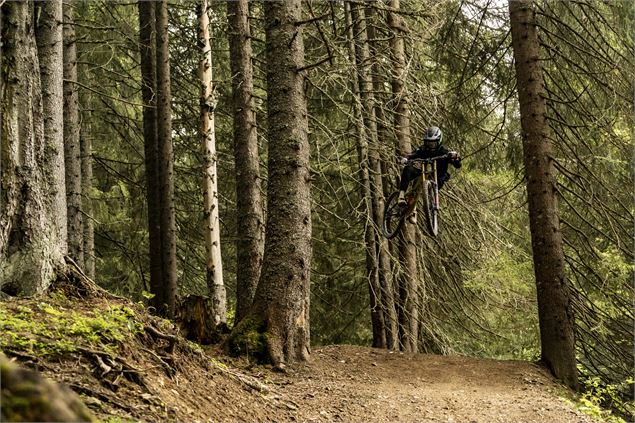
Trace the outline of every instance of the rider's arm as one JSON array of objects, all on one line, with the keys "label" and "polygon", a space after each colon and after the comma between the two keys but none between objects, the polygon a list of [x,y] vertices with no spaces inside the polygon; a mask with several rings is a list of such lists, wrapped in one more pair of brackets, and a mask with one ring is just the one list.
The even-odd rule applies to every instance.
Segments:
[{"label": "rider's arm", "polygon": [[448,152],[450,153],[454,153],[453,156],[455,157],[451,157],[449,160],[449,161],[456,169],[461,168],[462,165],[461,158],[458,152],[452,151]]},{"label": "rider's arm", "polygon": [[458,169],[462,166],[461,159],[461,158],[458,152],[449,149],[444,146],[442,146],[443,154],[448,155],[448,162],[452,164],[453,167]]},{"label": "rider's arm", "polygon": [[411,159],[417,159],[424,158],[424,154],[423,149],[420,148],[416,148],[416,149],[407,155],[406,154],[406,158]]}]

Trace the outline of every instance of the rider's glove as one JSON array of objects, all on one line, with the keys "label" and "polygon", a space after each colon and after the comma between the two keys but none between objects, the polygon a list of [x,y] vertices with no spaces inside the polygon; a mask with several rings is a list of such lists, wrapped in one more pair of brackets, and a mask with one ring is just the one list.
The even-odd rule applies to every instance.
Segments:
[{"label": "rider's glove", "polygon": [[404,165],[408,162],[408,158],[404,157],[403,156],[400,160],[400,163]]},{"label": "rider's glove", "polygon": [[460,160],[460,157],[458,152],[454,151],[450,151],[448,154],[451,159],[454,160]]}]

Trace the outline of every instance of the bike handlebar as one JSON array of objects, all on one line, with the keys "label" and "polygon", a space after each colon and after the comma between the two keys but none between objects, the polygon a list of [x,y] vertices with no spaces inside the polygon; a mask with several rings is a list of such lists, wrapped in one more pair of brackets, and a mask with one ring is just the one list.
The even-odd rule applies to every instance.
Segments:
[{"label": "bike handlebar", "polygon": [[431,163],[437,160],[448,158],[451,158],[450,154],[445,154],[445,155],[429,158],[423,158],[409,159],[406,163],[406,165],[416,163]]}]

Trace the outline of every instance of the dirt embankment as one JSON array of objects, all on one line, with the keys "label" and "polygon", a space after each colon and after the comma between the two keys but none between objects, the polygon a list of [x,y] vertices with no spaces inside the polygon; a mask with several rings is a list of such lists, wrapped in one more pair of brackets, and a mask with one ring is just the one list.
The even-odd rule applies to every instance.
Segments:
[{"label": "dirt embankment", "polygon": [[58,291],[45,298],[0,303],[0,349],[21,364],[38,370],[51,379],[64,383],[76,392],[97,417],[104,420],[207,422],[245,421],[308,422],[457,422],[473,423],[514,422],[595,422],[562,399],[569,392],[556,382],[541,368],[531,363],[419,354],[407,354],[354,346],[332,346],[314,349],[310,363],[293,367],[286,373],[277,373],[265,366],[252,366],[245,360],[230,359],[210,347],[204,350],[180,338],[169,322],[149,316],[139,305],[101,293]]}]

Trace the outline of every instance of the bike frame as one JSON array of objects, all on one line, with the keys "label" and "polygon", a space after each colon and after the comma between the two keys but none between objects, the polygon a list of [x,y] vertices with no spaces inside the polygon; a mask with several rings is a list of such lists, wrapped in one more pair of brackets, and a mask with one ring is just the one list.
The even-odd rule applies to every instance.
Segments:
[{"label": "bike frame", "polygon": [[[440,156],[429,159],[420,160],[422,173],[420,175],[407,195],[408,203],[408,215],[412,213],[416,207],[417,201],[421,194],[422,189],[426,180],[433,180],[435,184],[435,194],[434,205],[437,210],[440,202],[437,177],[437,165],[436,161],[446,156]],[[432,178],[428,178],[431,174]]]}]

